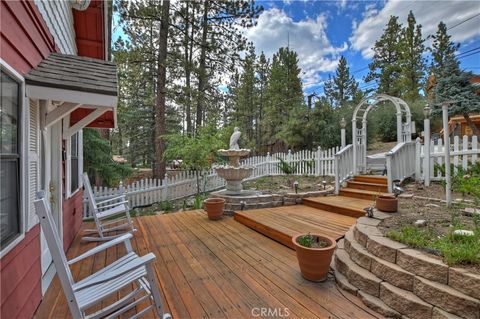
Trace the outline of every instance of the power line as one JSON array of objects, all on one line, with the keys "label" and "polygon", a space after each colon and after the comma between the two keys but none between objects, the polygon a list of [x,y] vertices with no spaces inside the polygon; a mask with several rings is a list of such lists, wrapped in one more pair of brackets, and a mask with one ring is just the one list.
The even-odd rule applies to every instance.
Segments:
[{"label": "power line", "polygon": [[471,17],[467,18],[467,19],[460,22],[451,27],[447,28],[447,30],[450,30],[462,24],[479,16],[480,16],[480,13],[477,14]]},{"label": "power line", "polygon": [[357,70],[352,71],[352,75],[353,74],[360,72],[369,68],[368,64],[367,66]]},{"label": "power line", "polygon": [[470,52],[480,49],[480,46],[463,52],[457,54],[457,57],[461,56]]},{"label": "power line", "polygon": [[470,56],[475,55],[480,53],[480,49],[479,51],[473,52],[467,55],[461,56],[463,57],[458,58],[459,60]]}]

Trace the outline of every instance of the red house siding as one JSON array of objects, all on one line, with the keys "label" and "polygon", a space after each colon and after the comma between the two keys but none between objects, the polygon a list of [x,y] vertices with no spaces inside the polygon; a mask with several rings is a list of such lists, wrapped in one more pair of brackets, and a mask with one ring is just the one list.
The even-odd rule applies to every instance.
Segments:
[{"label": "red house siding", "polygon": [[32,68],[36,66],[53,51],[57,51],[53,37],[49,32],[47,27],[36,6],[33,2],[25,1],[1,1],[0,6],[0,19],[1,23],[0,34],[0,50],[2,59],[4,60],[21,74],[27,74]]},{"label": "red house siding", "polygon": [[83,189],[81,189],[71,197],[68,199],[64,199],[63,204],[63,238],[64,250],[67,251],[80,228],[82,223],[83,207]]},{"label": "red house siding", "polygon": [[81,11],[74,10],[73,15],[75,23],[76,44],[77,44],[78,55],[101,59],[106,59],[105,52],[105,29],[103,8],[105,4],[105,1],[99,0],[94,0],[90,2],[88,9]]},{"label": "red house siding", "polygon": [[[0,57],[18,72],[23,75],[27,73],[52,52],[57,50],[54,40],[36,6],[33,2],[23,1],[0,1]],[[0,260],[0,277],[1,281],[0,318],[28,318],[32,317],[42,298],[41,291],[40,235],[40,226],[36,225],[25,234],[25,238]]]},{"label": "red house siding", "polygon": [[40,241],[39,239],[40,227],[37,223],[26,235],[24,239],[5,256],[0,261],[1,296],[0,297],[1,307],[0,318],[28,318],[32,317],[41,300],[41,275],[40,252]]}]

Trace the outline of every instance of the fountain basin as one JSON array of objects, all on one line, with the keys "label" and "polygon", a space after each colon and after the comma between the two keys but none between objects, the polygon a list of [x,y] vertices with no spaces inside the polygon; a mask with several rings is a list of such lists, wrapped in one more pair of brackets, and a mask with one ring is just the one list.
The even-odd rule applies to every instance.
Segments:
[{"label": "fountain basin", "polygon": [[222,156],[231,157],[243,157],[248,155],[251,151],[248,149],[237,149],[239,150],[231,149],[227,150],[223,149],[219,149],[217,153]]},{"label": "fountain basin", "polygon": [[241,166],[243,167],[223,166],[219,166],[221,167],[216,167],[215,169],[218,175],[228,181],[235,181],[240,180],[240,181],[250,176],[253,172],[254,168],[253,167],[249,167]]},{"label": "fountain basin", "polygon": [[231,166],[225,165],[227,166],[221,166],[214,168],[219,176],[225,179],[227,183],[226,188],[226,193],[230,195],[234,195],[241,194],[243,189],[242,184],[242,180],[243,180],[251,175],[255,167],[244,166],[238,167]]}]

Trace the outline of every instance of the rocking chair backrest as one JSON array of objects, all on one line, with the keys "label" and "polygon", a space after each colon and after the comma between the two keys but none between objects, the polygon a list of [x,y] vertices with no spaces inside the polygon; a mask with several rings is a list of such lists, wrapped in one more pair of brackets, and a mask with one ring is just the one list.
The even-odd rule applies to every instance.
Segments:
[{"label": "rocking chair backrest", "polygon": [[96,204],[94,195],[87,173],[85,173],[83,174],[84,186],[85,190],[87,193],[89,208],[93,213],[94,215],[95,216],[98,208]]},{"label": "rocking chair backrest", "polygon": [[34,201],[35,209],[40,221],[41,227],[47,242],[48,247],[52,256],[53,261],[60,280],[68,301],[69,305],[76,302],[73,291],[72,286],[74,283],[73,279],[63,248],[54,220],[51,213],[50,206],[45,198],[45,191],[41,191],[36,194],[38,199]]}]

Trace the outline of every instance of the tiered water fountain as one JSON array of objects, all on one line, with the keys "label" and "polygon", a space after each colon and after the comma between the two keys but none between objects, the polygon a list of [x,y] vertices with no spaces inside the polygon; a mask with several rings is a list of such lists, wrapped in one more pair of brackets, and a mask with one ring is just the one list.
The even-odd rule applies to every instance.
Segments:
[{"label": "tiered water fountain", "polygon": [[240,158],[250,154],[250,149],[241,149],[238,144],[241,133],[236,127],[230,139],[230,146],[228,150],[222,149],[218,150],[218,154],[229,158],[229,163],[225,165],[221,165],[214,167],[218,175],[227,181],[226,189],[211,193],[210,197],[215,198],[221,198],[225,199],[225,205],[224,214],[231,215],[236,211],[260,208],[274,207],[286,205],[293,205],[302,202],[302,197],[317,196],[330,191],[309,192],[301,194],[293,193],[281,194],[267,193],[263,194],[257,190],[243,190],[242,181],[251,176],[255,167],[253,166],[240,164]]},{"label": "tiered water fountain", "polygon": [[248,149],[240,149],[238,143],[241,133],[236,126],[230,140],[230,147],[228,150],[222,149],[218,150],[218,154],[229,158],[229,164],[215,167],[217,174],[221,177],[225,179],[227,183],[226,190],[217,193],[233,196],[242,196],[253,195],[256,193],[249,191],[244,191],[242,185],[243,180],[251,175],[254,169],[254,166],[240,165],[240,158],[249,155],[251,151]]}]

